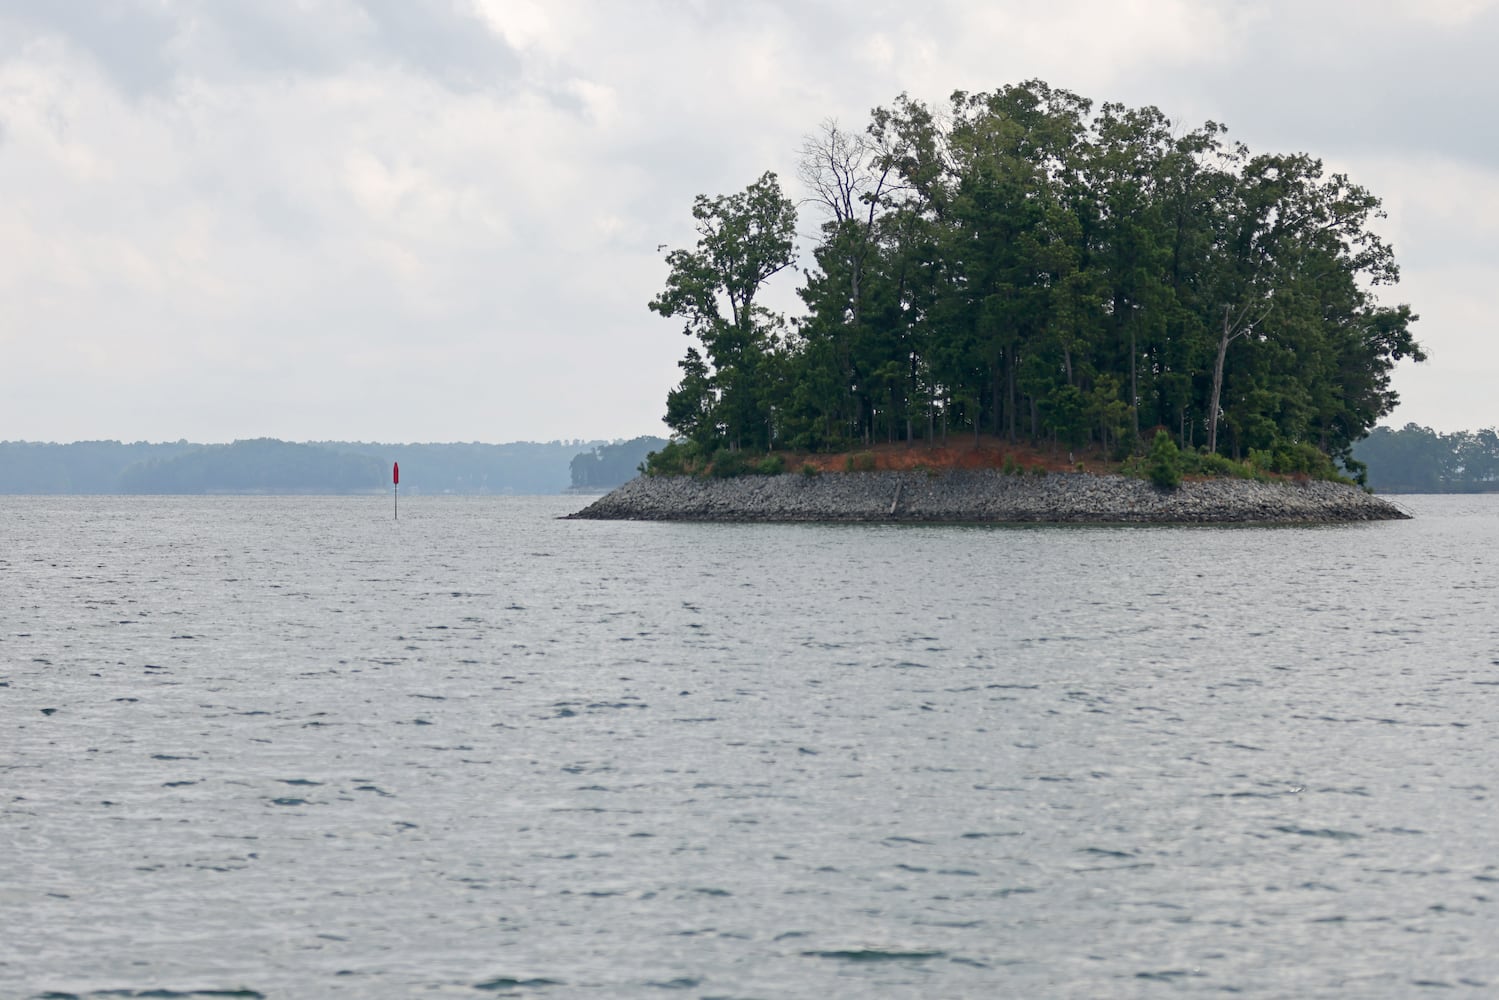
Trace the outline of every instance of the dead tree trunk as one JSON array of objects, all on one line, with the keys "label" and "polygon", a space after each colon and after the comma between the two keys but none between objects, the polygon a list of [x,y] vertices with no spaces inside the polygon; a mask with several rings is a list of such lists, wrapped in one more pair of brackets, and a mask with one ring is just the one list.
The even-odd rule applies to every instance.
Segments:
[{"label": "dead tree trunk", "polygon": [[1215,453],[1216,449],[1222,390],[1227,350],[1232,342],[1248,334],[1269,315],[1271,304],[1267,303],[1264,312],[1252,320],[1247,320],[1252,303],[1245,303],[1235,316],[1230,306],[1224,306],[1223,323],[1214,369],[1208,413],[1208,453]]}]

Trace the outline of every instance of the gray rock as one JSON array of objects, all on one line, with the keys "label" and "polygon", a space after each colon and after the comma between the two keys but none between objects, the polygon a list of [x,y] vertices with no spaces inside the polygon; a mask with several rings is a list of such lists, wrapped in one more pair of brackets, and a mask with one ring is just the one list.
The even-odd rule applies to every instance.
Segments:
[{"label": "gray rock", "polygon": [[1225,523],[1318,523],[1403,519],[1409,516],[1394,505],[1350,485],[1318,481],[1261,483],[1237,478],[1186,482],[1177,490],[1164,492],[1146,481],[1120,476],[1065,473],[1036,476],[1007,475],[998,470],[797,474],[711,479],[688,477],[637,477],[569,517],[575,519],[755,522],[839,521],[860,522]]}]

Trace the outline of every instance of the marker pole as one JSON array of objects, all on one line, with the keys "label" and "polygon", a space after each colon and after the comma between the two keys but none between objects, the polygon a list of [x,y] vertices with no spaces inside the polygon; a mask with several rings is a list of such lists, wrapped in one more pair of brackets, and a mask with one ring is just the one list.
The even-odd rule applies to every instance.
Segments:
[{"label": "marker pole", "polygon": [[394,514],[396,520],[399,516],[399,464],[397,462],[393,464],[393,483],[394,505]]}]

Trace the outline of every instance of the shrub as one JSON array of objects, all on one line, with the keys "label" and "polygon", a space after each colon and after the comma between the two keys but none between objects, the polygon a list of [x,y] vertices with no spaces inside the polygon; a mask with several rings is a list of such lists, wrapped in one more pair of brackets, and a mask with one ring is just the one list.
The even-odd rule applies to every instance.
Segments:
[{"label": "shrub", "polygon": [[1243,477],[1246,471],[1244,467],[1223,456],[1216,453],[1207,453],[1197,456],[1195,464],[1197,471],[1205,475],[1223,477]]},{"label": "shrub", "polygon": [[821,473],[817,466],[810,462],[805,462],[801,468],[801,475],[809,478],[818,476]]},{"label": "shrub", "polygon": [[685,440],[670,442],[659,451],[650,452],[642,468],[643,473],[650,476],[665,475],[687,475],[697,473],[702,457],[701,447],[695,442]]},{"label": "shrub", "polygon": [[850,472],[861,471],[874,471],[876,467],[876,460],[873,452],[860,452],[848,455],[845,460],[845,469]]},{"label": "shrub", "polygon": [[1006,453],[1003,460],[1002,466],[1002,470],[1005,475],[1018,475],[1023,471],[1012,454]]},{"label": "shrub", "polygon": [[1174,490],[1180,486],[1183,474],[1183,465],[1181,453],[1175,442],[1165,430],[1158,430],[1154,439],[1146,463],[1145,469],[1148,479],[1161,489]]},{"label": "shrub", "polygon": [[712,476],[720,478],[729,478],[739,476],[751,471],[750,464],[741,451],[736,451],[725,448],[721,448],[713,454],[710,471]]},{"label": "shrub", "polygon": [[761,459],[756,463],[754,471],[761,475],[781,475],[785,470],[785,462],[783,456],[779,454],[770,454]]},{"label": "shrub", "polygon": [[1340,474],[1332,459],[1312,444],[1305,442],[1299,442],[1292,444],[1280,444],[1274,451],[1274,471],[1288,475],[1301,475],[1346,482],[1347,478]]},{"label": "shrub", "polygon": [[1183,471],[1189,474],[1199,474],[1223,477],[1246,478],[1265,481],[1274,475],[1304,477],[1348,482],[1330,458],[1315,446],[1305,442],[1289,443],[1281,442],[1272,449],[1251,449],[1243,462],[1236,462],[1219,454],[1186,452],[1182,456]]},{"label": "shrub", "polygon": [[[1349,454],[1345,454],[1339,460],[1346,475],[1339,473],[1337,478],[1346,479],[1351,476],[1351,482],[1368,490],[1367,476],[1368,472],[1368,464],[1355,459]],[[1334,471],[1338,472],[1335,466]]]}]

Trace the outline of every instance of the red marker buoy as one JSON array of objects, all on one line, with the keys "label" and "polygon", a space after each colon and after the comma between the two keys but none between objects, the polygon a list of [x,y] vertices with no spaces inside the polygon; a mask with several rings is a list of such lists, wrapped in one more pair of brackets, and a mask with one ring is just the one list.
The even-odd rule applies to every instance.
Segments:
[{"label": "red marker buoy", "polygon": [[395,518],[398,519],[399,513],[399,501],[398,497],[399,477],[399,464],[393,462],[393,490],[394,496]]}]

